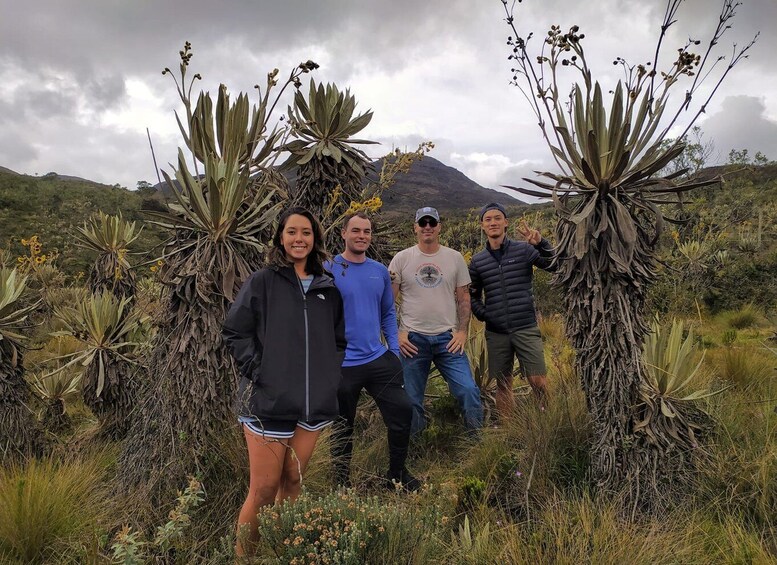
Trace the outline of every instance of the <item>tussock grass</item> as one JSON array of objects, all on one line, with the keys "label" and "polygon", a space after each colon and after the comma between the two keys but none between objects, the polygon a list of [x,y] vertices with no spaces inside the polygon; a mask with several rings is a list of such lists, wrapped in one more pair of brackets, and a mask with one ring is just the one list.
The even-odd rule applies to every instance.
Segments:
[{"label": "tussock grass", "polygon": [[757,400],[747,390],[734,390],[710,399],[709,410],[719,423],[717,435],[713,444],[709,446],[709,459],[703,468],[698,491],[699,498],[715,504],[721,520],[726,516],[741,516],[759,528],[772,529],[777,527],[777,413],[775,409],[777,402]]},{"label": "tussock grass", "polygon": [[587,485],[589,464],[590,424],[586,410],[584,396],[569,365],[571,358],[569,351],[561,352],[554,350],[551,344],[550,353],[551,357],[548,400],[545,411],[541,411],[533,395],[519,397],[514,414],[497,429],[486,429],[481,440],[472,446],[464,457],[459,472],[461,477],[475,477],[487,483],[487,496],[493,505],[516,517],[530,516],[540,506],[559,491],[572,492]]},{"label": "tussock grass", "polygon": [[564,329],[563,320],[559,314],[555,314],[548,316],[544,316],[538,320],[538,324],[542,337],[545,342],[554,342],[559,343],[564,341]]},{"label": "tussock grass", "polygon": [[90,456],[84,456],[76,460],[62,462],[49,458],[40,460],[32,459],[25,466],[15,465],[0,469],[0,557],[21,563],[38,563],[58,554],[57,561],[63,561],[68,553],[67,546],[71,543],[77,543],[79,537],[88,537],[92,535],[105,511],[104,493],[101,483],[106,473],[106,453],[100,453]]},{"label": "tussock grass", "polygon": [[644,564],[678,562],[678,555],[683,549],[683,536],[657,521],[650,521],[640,524],[625,521],[620,517],[617,503],[600,501],[586,492],[578,496],[556,497],[547,501],[530,527],[515,528],[514,535],[505,537],[505,548],[502,561],[512,563],[550,563],[575,565],[581,563],[617,563]]},{"label": "tussock grass", "polygon": [[727,327],[739,330],[750,328],[757,327],[763,324],[765,320],[763,314],[755,307],[751,304],[749,304],[736,311],[728,311],[721,313],[718,317]]},{"label": "tussock grass", "polygon": [[775,380],[777,376],[777,359],[758,348],[744,346],[746,347],[729,347],[721,351],[714,351],[712,356],[711,365],[717,369],[719,377],[739,388],[751,389],[756,396],[767,396],[769,391],[775,389]]},{"label": "tussock grass", "polygon": [[[715,509],[695,513],[686,529],[686,547],[695,551],[697,562],[702,563],[742,563],[765,564],[777,562],[777,556],[774,552],[777,547],[769,547],[769,543],[765,536],[748,527],[741,517],[734,515],[726,515],[718,519],[709,516],[716,514]],[[688,553],[687,549],[683,552]]]}]

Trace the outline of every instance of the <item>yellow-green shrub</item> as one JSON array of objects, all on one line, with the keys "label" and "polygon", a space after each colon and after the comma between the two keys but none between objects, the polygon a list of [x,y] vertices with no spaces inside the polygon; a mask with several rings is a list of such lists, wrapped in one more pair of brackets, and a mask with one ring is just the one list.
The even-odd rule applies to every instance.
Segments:
[{"label": "yellow-green shrub", "polygon": [[25,466],[15,465],[0,469],[0,557],[18,560],[23,563],[33,563],[42,561],[52,552],[60,553],[72,538],[91,534],[105,506],[101,502],[100,483],[105,471],[103,457],[93,456],[69,462],[59,462],[49,458],[41,460],[32,459]]}]

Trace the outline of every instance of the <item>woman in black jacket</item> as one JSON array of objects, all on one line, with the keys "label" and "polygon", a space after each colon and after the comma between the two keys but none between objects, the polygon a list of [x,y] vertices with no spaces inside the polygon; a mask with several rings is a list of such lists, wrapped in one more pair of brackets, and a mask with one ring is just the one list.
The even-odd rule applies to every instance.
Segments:
[{"label": "woman in black jacket", "polygon": [[242,286],[227,316],[223,330],[224,340],[236,361],[241,376],[236,405],[239,420],[243,427],[249,454],[250,472],[249,492],[238,519],[238,555],[250,551],[257,534],[257,513],[261,507],[287,498],[294,499],[300,493],[301,479],[321,431],[338,415],[337,391],[341,375],[340,369],[346,347],[342,299],[330,276],[324,273],[323,264],[326,256],[320,224],[310,212],[303,208],[292,208],[282,213],[269,256],[269,266],[251,275]]}]

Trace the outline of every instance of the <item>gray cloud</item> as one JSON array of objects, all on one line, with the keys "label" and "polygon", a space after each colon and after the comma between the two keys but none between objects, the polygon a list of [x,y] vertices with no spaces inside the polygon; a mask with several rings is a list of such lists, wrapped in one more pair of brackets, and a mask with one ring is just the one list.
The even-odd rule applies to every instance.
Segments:
[{"label": "gray cloud", "polygon": [[[217,5],[205,0],[158,2],[110,2],[94,0],[20,2],[0,0],[0,120],[4,125],[4,138],[15,135],[16,145],[0,141],[0,165],[27,172],[53,170],[133,186],[139,178],[153,180],[144,128],[150,126],[160,162],[173,160],[178,142],[172,110],[181,107],[168,77],[160,76],[163,66],[177,67],[177,53],[185,39],[194,43],[193,72],[201,72],[205,79],[198,86],[214,92],[221,81],[233,92],[250,90],[276,65],[284,72],[309,57],[322,64],[314,78],[352,88],[363,110],[373,108],[376,116],[364,135],[386,143],[369,151],[377,157],[395,145],[412,149],[427,138],[438,144],[431,155],[482,179],[498,177],[498,162],[505,163],[505,175],[520,163],[548,161],[548,151],[520,93],[508,85],[510,65],[501,3],[464,0],[398,0],[394,2],[233,0]],[[617,54],[638,62],[650,58],[664,0],[603,0],[593,3],[547,0],[517,4],[519,28],[535,31],[534,49],[550,24],[579,24],[585,30],[594,73],[607,86],[621,77],[610,63]],[[777,33],[762,37],[751,58],[732,73],[732,79],[721,89],[719,98],[747,94],[755,83],[763,94],[760,120],[777,114],[777,72],[768,58],[777,47]],[[666,44],[669,52],[690,34],[700,34],[714,25],[715,17],[705,0],[687,0]],[[747,38],[766,22],[777,20],[777,4],[772,0],[753,0],[740,7],[730,39]],[[710,125],[718,112],[727,112],[715,101],[708,109]],[[764,151],[773,132],[766,126],[761,133]],[[503,181],[515,185],[517,176]],[[452,155],[461,156],[455,166]]]},{"label": "gray cloud", "polygon": [[389,3],[372,3],[367,10],[362,2],[340,0],[313,3],[302,0],[268,1],[230,1],[217,6],[206,0],[174,1],[150,4],[143,2],[105,2],[98,0],[65,3],[54,0],[41,0],[34,5],[2,0],[4,17],[0,25],[0,49],[31,65],[56,64],[71,67],[90,74],[96,68],[118,67],[127,72],[138,72],[150,61],[159,61],[160,54],[175,53],[184,40],[190,40],[199,50],[240,38],[247,53],[265,53],[283,50],[290,44],[330,45],[337,58],[391,62],[399,54],[417,51],[431,38],[454,34],[475,11],[472,3],[465,0],[419,3],[412,0],[399,0]]},{"label": "gray cloud", "polygon": [[701,124],[701,128],[710,139],[714,141],[715,146],[723,160],[727,159],[729,151],[733,149],[748,149],[749,154],[754,155],[758,150],[771,159],[777,159],[777,122],[768,118],[766,114],[766,108],[762,99],[754,96],[741,95],[726,97],[723,101],[721,110],[711,116]]},{"label": "gray cloud", "polygon": [[[772,32],[773,22],[777,21],[777,3],[772,0],[745,0],[735,11],[735,16],[731,22],[731,29],[726,31],[720,44],[723,48],[722,54],[728,56],[731,51],[730,46],[734,43],[741,47],[747,44],[754,36],[756,32],[761,31],[757,44],[753,47],[747,65],[774,71],[774,66],[771,56],[777,49],[777,36]],[[721,2],[710,2],[706,0],[688,0],[679,13],[682,19],[678,24],[675,37],[683,38],[690,35],[697,39],[708,40],[716,24]],[[705,42],[696,49],[706,47]]]},{"label": "gray cloud", "polygon": [[121,76],[115,75],[89,79],[84,86],[85,96],[87,96],[97,111],[102,111],[108,109],[121,102],[126,94],[126,88],[124,79]]},{"label": "gray cloud", "polygon": [[26,164],[39,158],[39,153],[33,144],[15,135],[7,135],[12,132],[5,130],[5,134],[0,137],[0,163],[4,163],[14,170],[21,171],[17,168],[19,163]]},{"label": "gray cloud", "polygon": [[63,89],[58,91],[47,89],[32,90],[18,89],[14,99],[15,107],[25,119],[32,121],[45,117],[71,116],[76,113],[78,100],[77,93]]}]

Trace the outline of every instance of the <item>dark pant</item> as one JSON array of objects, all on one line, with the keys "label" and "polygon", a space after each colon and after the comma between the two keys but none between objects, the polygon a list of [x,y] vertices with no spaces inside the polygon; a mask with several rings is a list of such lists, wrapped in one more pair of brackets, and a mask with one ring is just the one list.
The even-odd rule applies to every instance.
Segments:
[{"label": "dark pant", "polygon": [[360,393],[364,388],[376,402],[387,428],[389,452],[389,472],[393,474],[400,473],[404,467],[408,452],[412,411],[411,402],[403,387],[404,382],[401,362],[393,352],[388,351],[380,357],[366,364],[342,368],[343,377],[338,392],[338,397],[340,416],[333,427],[332,444],[332,451],[338,483],[345,485],[348,481],[353,445],[354,422]]}]

